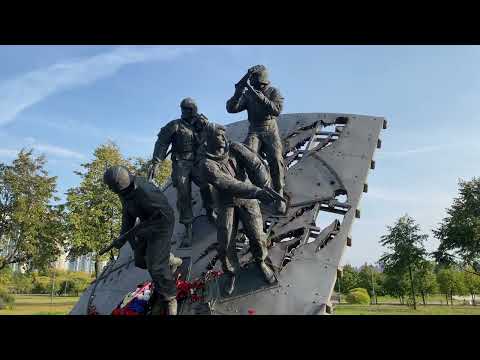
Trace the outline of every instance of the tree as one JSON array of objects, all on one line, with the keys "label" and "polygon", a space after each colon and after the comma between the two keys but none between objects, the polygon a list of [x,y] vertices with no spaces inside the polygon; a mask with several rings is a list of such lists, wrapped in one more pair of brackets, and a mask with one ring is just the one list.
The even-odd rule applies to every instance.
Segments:
[{"label": "tree", "polygon": [[343,268],[342,275],[341,279],[337,279],[336,289],[337,288],[338,290],[338,282],[340,282],[340,290],[342,294],[348,294],[348,293],[351,289],[359,287],[359,283],[358,272],[354,267],[349,264],[346,264]]},{"label": "tree", "polygon": [[413,279],[413,270],[426,260],[427,252],[424,245],[424,241],[428,238],[428,235],[419,233],[420,229],[419,225],[415,223],[414,219],[406,215],[397,220],[393,227],[387,227],[389,233],[381,237],[380,243],[392,252],[386,253],[380,258],[380,263],[384,266],[385,272],[402,275],[407,272],[409,277],[411,293],[411,297],[413,301],[414,309],[416,309],[416,300],[415,289]]},{"label": "tree", "polygon": [[476,272],[480,272],[479,266],[480,262],[480,178],[474,178],[470,181],[459,180],[459,196],[455,198],[451,207],[446,210],[447,215],[433,232],[435,237],[440,240],[440,245],[435,253],[435,257],[438,262],[446,264],[454,263],[457,255],[465,265],[470,265],[474,267]]},{"label": "tree", "polygon": [[[96,258],[96,254],[103,248],[114,240],[119,233],[121,224],[121,204],[117,195],[108,189],[103,182],[103,174],[109,166],[122,165],[132,169],[131,164],[123,158],[117,146],[113,143],[109,142],[98,147],[94,152],[94,160],[89,163],[85,163],[81,165],[84,171],[74,171],[82,179],[79,186],[68,190],[66,203],[67,219],[70,234],[67,240],[66,247],[68,254],[68,258],[73,259],[86,255]],[[99,261],[104,260],[107,254],[95,261],[95,273],[99,273]]]},{"label": "tree", "polygon": [[12,264],[23,264],[28,270],[49,266],[60,254],[64,235],[62,223],[62,209],[52,205],[51,201],[59,201],[54,195],[56,191],[56,177],[50,177],[45,169],[46,160],[44,156],[35,157],[32,150],[22,149],[11,165],[0,164],[0,270]]},{"label": "tree", "polygon": [[[155,182],[159,185],[164,185],[168,179],[171,175],[172,169],[172,163],[170,159],[166,159],[160,163],[157,169],[155,178]],[[134,169],[136,174],[140,176],[147,177],[149,167],[152,163],[140,157],[135,157],[129,159]]]},{"label": "tree", "polygon": [[8,289],[11,283],[13,274],[12,275],[12,271],[9,267],[3,268],[5,269],[0,270],[0,288]]},{"label": "tree", "polygon": [[374,302],[377,303],[377,295],[384,295],[383,284],[384,276],[377,268],[372,265],[364,264],[360,269],[358,273],[358,287],[365,288]]},{"label": "tree", "polygon": [[[121,217],[122,207],[118,195],[109,190],[103,183],[103,175],[106,169],[111,166],[121,165],[126,167],[135,174],[146,176],[149,163],[141,158],[127,159],[123,158],[117,145],[111,142],[98,146],[94,153],[94,158],[92,162],[81,165],[84,171],[78,171],[74,173],[81,177],[81,182],[79,186],[68,190],[66,208],[70,236],[68,237],[66,246],[69,258],[74,259],[80,256],[88,255],[95,259],[95,273],[99,273],[99,262],[107,258],[107,254],[97,259],[98,252],[113,241],[119,235],[121,224]],[[171,168],[171,161],[164,161],[157,172],[156,181],[160,185],[170,176]]]},{"label": "tree", "polygon": [[462,273],[453,267],[447,267],[439,270],[437,274],[437,279],[439,287],[441,293],[445,294],[448,305],[448,299],[450,299],[450,304],[453,305],[453,295],[460,295],[466,292],[465,286],[463,282],[463,278]]},{"label": "tree", "polygon": [[425,261],[418,266],[414,276],[414,281],[415,287],[420,293],[422,297],[423,304],[426,305],[426,297],[437,292],[438,290],[438,285],[436,277],[434,270],[435,265],[431,262]]},{"label": "tree", "polygon": [[466,290],[471,295],[472,299],[472,304],[475,305],[476,303],[476,295],[480,293],[480,277],[476,275],[471,267],[468,267],[463,273],[463,280]]},{"label": "tree", "polygon": [[389,295],[394,297],[398,297],[401,304],[405,304],[405,295],[408,294],[409,289],[409,285],[408,278],[406,274],[386,273],[383,282],[383,286],[385,293]]}]

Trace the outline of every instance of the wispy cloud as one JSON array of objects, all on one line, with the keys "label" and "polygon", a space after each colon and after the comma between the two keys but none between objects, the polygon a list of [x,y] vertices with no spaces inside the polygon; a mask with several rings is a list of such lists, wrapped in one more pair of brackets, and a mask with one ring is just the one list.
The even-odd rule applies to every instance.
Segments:
[{"label": "wispy cloud", "polygon": [[[53,156],[53,157],[71,159],[81,160],[86,159],[86,156],[76,151],[63,147],[55,145],[36,142],[38,141],[32,137],[26,137],[24,138],[18,139],[18,143],[22,143],[27,148],[31,148],[37,152],[42,153]],[[17,157],[17,156],[21,148],[0,148],[0,158],[5,158],[9,159]]]},{"label": "wispy cloud", "polygon": [[378,158],[397,157],[408,157],[408,156],[434,152],[444,150],[447,148],[455,146],[456,145],[433,145],[431,146],[427,146],[409,149],[397,151],[382,151],[378,153]]},{"label": "wispy cloud", "polygon": [[132,47],[128,46],[121,46],[111,51],[90,57],[54,64],[48,67],[29,72],[15,78],[0,83],[0,125],[6,124],[14,120],[18,114],[29,107],[58,92],[80,86],[87,85],[105,77],[112,76],[124,66],[131,64],[152,61],[166,61],[174,59],[186,53],[191,52],[195,48],[185,47],[145,46]]},{"label": "wispy cloud", "polygon": [[75,159],[85,159],[85,156],[82,154],[62,147],[46,144],[34,144],[33,148],[41,152],[55,156],[60,157]]}]

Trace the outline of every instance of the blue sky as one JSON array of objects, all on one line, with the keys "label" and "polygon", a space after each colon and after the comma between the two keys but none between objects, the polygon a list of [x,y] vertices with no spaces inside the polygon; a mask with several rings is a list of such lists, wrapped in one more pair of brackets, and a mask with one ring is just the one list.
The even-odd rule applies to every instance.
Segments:
[{"label": "blue sky", "polygon": [[[352,230],[353,246],[347,250],[343,262],[358,265],[377,260],[383,251],[378,242],[380,237],[397,218],[406,213],[414,217],[427,234],[441,220],[457,191],[457,180],[478,176],[480,146],[477,137],[480,132],[480,47],[474,46],[119,46],[0,46],[0,161],[10,162],[22,146],[29,146],[47,155],[50,174],[58,176],[60,194],[79,183],[78,177],[72,173],[81,163],[89,160],[95,147],[111,139],[117,143],[125,156],[150,157],[158,130],[168,121],[179,116],[179,100],[190,95],[197,100],[201,111],[213,122],[227,123],[245,119],[245,114],[226,114],[225,101],[233,92],[233,85],[251,65],[264,64],[270,69],[272,83],[280,89],[285,98],[284,113],[309,112],[336,112],[383,116],[388,119],[389,128],[382,133],[383,148],[376,153],[376,169],[368,176],[369,191],[361,201],[362,218],[355,222]],[[433,250],[438,242],[431,236],[427,246]]]}]

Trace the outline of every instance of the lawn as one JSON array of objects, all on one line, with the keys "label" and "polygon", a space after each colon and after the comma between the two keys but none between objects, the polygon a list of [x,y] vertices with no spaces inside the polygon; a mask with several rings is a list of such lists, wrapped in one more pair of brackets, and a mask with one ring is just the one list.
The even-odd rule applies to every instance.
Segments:
[{"label": "lawn", "polygon": [[[396,304],[364,305],[342,304],[335,306],[335,314],[338,315],[480,315],[480,306],[468,306],[456,305],[452,307],[444,305],[430,305],[424,306],[419,304],[416,311],[404,305]],[[53,305],[49,295],[16,295],[15,308],[10,310],[0,310],[0,315],[63,315],[68,314],[78,300],[78,297],[53,297]],[[395,299],[386,299],[382,298],[382,301],[390,300],[394,303]]]},{"label": "lawn", "polygon": [[414,309],[405,305],[389,305],[385,304],[375,305],[362,305],[340,304],[335,307],[334,314],[337,315],[480,315],[480,306],[466,306],[456,305],[452,306],[440,305],[417,305],[417,310]]},{"label": "lawn", "polygon": [[13,309],[8,309],[0,310],[0,315],[63,315],[68,314],[78,300],[78,297],[53,297],[53,304],[51,304],[51,298],[47,295],[15,295],[15,304]]},{"label": "lawn", "polygon": [[[433,294],[435,295],[430,295],[426,297],[426,301],[427,305],[430,304],[438,305],[442,304],[444,305],[446,304],[446,300],[445,295],[439,294]],[[399,299],[395,297],[387,296],[378,296],[377,299],[379,304],[397,304],[399,303]],[[454,299],[453,303],[455,304],[453,305],[462,305],[463,303],[462,301]],[[417,303],[419,304],[423,304],[422,299],[419,295],[417,298]],[[343,296],[342,301],[345,300]]]}]

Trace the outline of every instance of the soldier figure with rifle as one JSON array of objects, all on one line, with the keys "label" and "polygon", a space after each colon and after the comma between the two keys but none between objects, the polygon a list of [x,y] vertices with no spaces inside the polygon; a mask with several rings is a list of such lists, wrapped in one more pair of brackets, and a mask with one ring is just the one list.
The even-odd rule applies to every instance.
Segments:
[{"label": "soldier figure with rifle", "polygon": [[[247,110],[248,114],[248,120],[250,124],[248,134],[244,142],[245,145],[255,152],[260,154],[263,152],[269,165],[272,179],[273,189],[282,196],[285,182],[284,178],[285,172],[283,158],[283,148],[277,124],[277,118],[282,111],[284,99],[280,93],[279,90],[269,85],[268,74],[266,67],[262,65],[256,65],[251,68],[235,86],[235,92],[232,98],[227,101],[226,108],[229,113],[236,113]],[[280,213],[285,213],[286,209],[286,202],[276,202],[276,210]]]},{"label": "soldier figure with rifle", "polygon": [[275,283],[274,271],[264,262],[267,256],[266,237],[263,228],[262,216],[257,199],[267,204],[280,200],[284,200],[279,194],[270,189],[270,179],[267,168],[259,156],[241,143],[228,141],[225,134],[225,128],[219,124],[208,123],[206,132],[207,142],[206,157],[201,164],[202,170],[206,179],[218,191],[218,214],[217,227],[218,253],[224,272],[228,276],[226,286],[224,290],[227,294],[232,294],[235,286],[235,274],[238,267],[238,260],[235,241],[239,220],[241,220],[246,235],[249,239],[252,255],[268,283]]},{"label": "soldier figure with rifle", "polygon": [[[170,266],[178,266],[178,259],[172,256],[170,252],[170,243],[173,232],[175,220],[174,212],[165,196],[160,189],[142,177],[134,176],[124,166],[114,166],[107,169],[104,175],[104,183],[114,192],[118,194],[123,206],[121,236],[108,247],[100,253],[104,253],[113,247],[120,249],[128,240],[134,251],[135,265],[140,268],[147,269],[152,279],[154,286],[154,302],[152,308],[152,315],[159,315],[166,312],[170,315],[177,315],[176,283]],[[136,218],[140,219],[140,223],[135,226]]]},{"label": "soldier figure with rifle", "polygon": [[159,162],[163,161],[166,156],[168,147],[172,144],[172,181],[173,185],[177,190],[177,208],[180,214],[179,222],[185,225],[186,229],[186,238],[182,244],[185,247],[191,246],[192,236],[192,224],[193,220],[191,190],[191,182],[193,181],[200,189],[203,205],[209,220],[214,223],[216,221],[213,209],[213,203],[212,194],[208,185],[204,180],[198,170],[198,164],[200,160],[204,155],[204,150],[205,144],[203,131],[209,120],[203,115],[198,113],[197,105],[194,100],[190,98],[182,99],[181,106],[181,118],[171,121],[163,127],[158,135],[153,154],[152,165],[149,172],[149,178],[153,178],[155,174],[155,170]]}]

